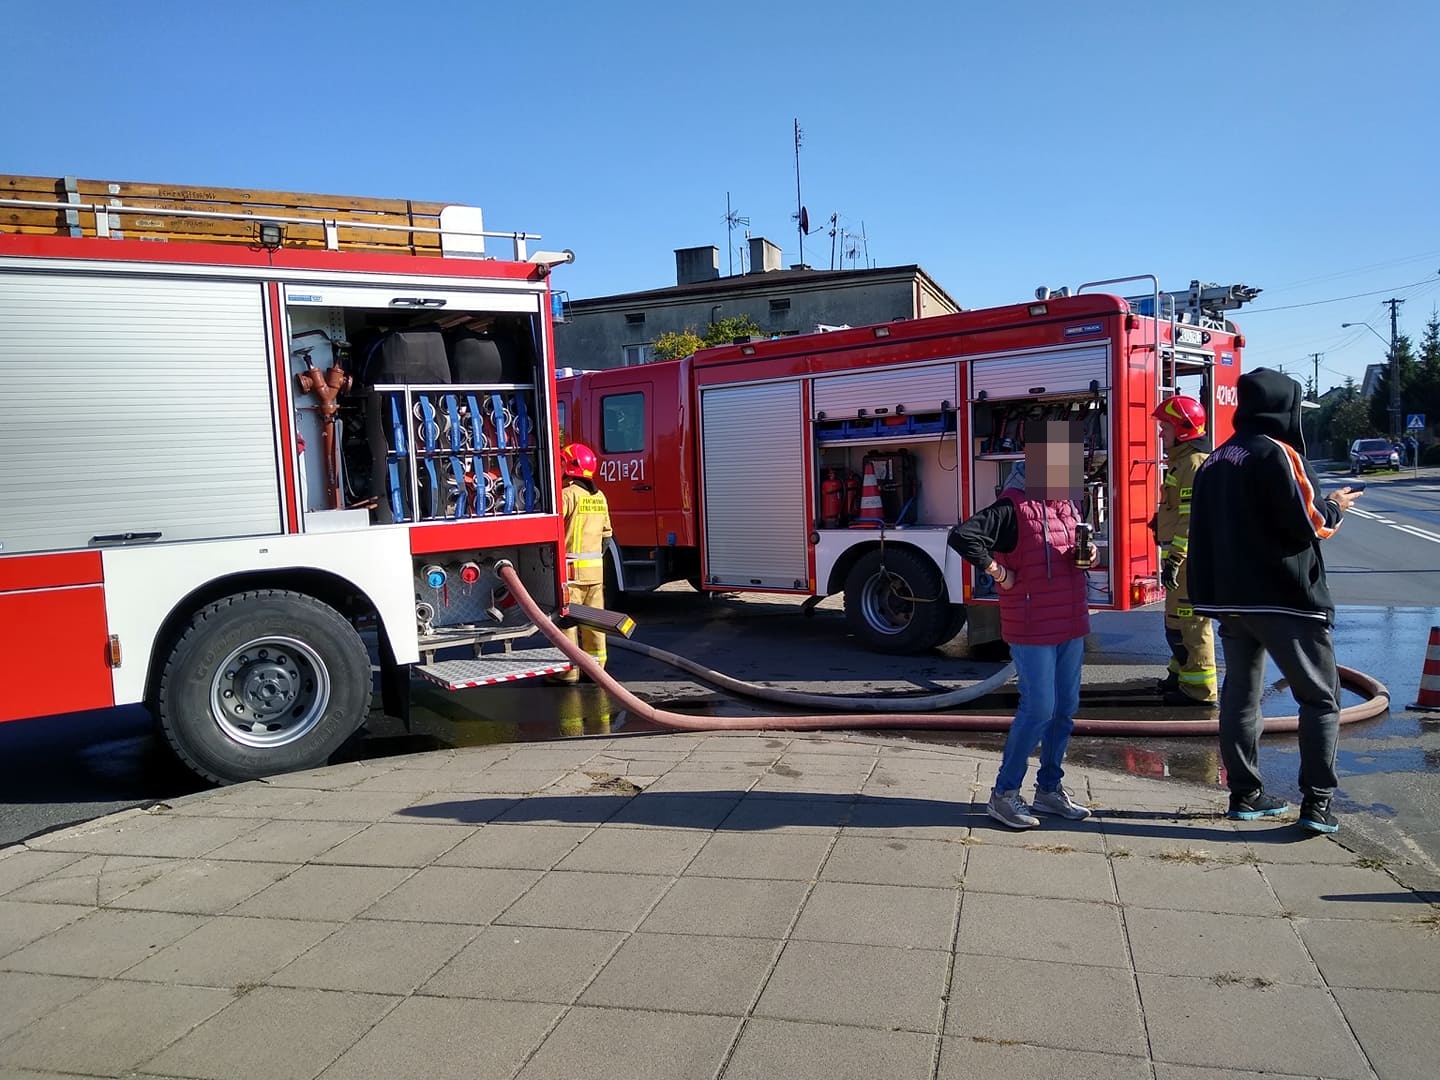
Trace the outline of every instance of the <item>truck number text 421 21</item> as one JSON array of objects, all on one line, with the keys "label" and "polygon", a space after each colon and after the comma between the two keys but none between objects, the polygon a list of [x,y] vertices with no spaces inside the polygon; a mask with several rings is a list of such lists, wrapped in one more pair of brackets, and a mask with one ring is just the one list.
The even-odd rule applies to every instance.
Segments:
[{"label": "truck number text 421 21", "polygon": [[599,480],[606,482],[615,482],[627,480],[640,481],[645,480],[645,461],[641,458],[633,458],[626,460],[609,459],[601,461],[599,471]]}]

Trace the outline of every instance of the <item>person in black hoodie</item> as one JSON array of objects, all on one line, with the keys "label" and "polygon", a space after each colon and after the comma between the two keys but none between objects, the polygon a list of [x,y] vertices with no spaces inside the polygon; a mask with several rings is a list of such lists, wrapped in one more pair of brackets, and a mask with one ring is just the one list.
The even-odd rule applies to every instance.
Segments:
[{"label": "person in black hoodie", "polygon": [[1249,820],[1283,814],[1289,805],[1265,793],[1258,766],[1258,742],[1263,729],[1260,703],[1267,652],[1287,680],[1299,710],[1301,828],[1331,834],[1339,827],[1330,805],[1336,783],[1335,760],[1338,733],[1339,685],[1332,639],[1334,605],[1329,594],[1320,543],[1331,536],[1361,492],[1345,487],[1322,497],[1317,478],[1304,455],[1299,384],[1281,373],[1262,368],[1240,377],[1234,435],[1205,460],[1194,482],[1188,568],[1190,593],[1195,612],[1218,617],[1226,670],[1220,696],[1220,747],[1230,791],[1229,818]]}]

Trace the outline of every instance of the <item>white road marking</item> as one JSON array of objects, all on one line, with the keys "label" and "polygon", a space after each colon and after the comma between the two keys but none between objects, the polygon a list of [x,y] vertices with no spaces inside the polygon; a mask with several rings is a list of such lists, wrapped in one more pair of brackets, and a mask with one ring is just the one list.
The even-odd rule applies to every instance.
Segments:
[{"label": "white road marking", "polygon": [[1398,523],[1371,512],[1352,507],[1347,513],[1356,515],[1421,539],[1440,544],[1440,534]]}]

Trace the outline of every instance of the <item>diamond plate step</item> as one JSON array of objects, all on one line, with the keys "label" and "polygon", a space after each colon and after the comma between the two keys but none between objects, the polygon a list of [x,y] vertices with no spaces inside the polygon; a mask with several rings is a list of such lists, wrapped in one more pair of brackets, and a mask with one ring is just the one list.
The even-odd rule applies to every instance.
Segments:
[{"label": "diamond plate step", "polygon": [[560,650],[555,648],[543,648],[497,653],[476,658],[441,661],[426,665],[415,665],[412,670],[424,678],[448,690],[456,690],[521,680],[544,675],[562,673],[571,669],[572,665]]}]

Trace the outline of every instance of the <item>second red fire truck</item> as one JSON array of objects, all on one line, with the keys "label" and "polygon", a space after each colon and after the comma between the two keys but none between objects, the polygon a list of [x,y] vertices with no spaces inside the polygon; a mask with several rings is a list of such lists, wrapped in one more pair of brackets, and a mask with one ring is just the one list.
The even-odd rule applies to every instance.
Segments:
[{"label": "second red fire truck", "polygon": [[[1080,422],[1085,439],[1083,509],[1099,553],[1088,580],[1093,608],[1128,610],[1159,598],[1157,551],[1147,524],[1156,510],[1163,459],[1152,412],[1162,397],[1183,390],[1204,402],[1216,443],[1230,436],[1244,338],[1225,315],[1259,292],[1244,286],[1191,285],[1190,290],[1164,294],[1152,276],[1087,283],[1070,293],[1038,290],[1034,301],[917,320],[726,345],[672,361],[570,375],[558,381],[562,426],[596,451],[616,533],[605,557],[612,591],[644,591],[681,579],[702,590],[788,593],[818,599],[843,591],[848,624],[875,650],[915,653],[949,640],[969,621],[972,642],[996,637],[998,616],[993,585],[946,545],[952,525],[995,499],[1013,462],[1024,458],[1026,425],[1061,419]],[[1127,298],[1108,287],[1149,285],[1143,296]]]}]

